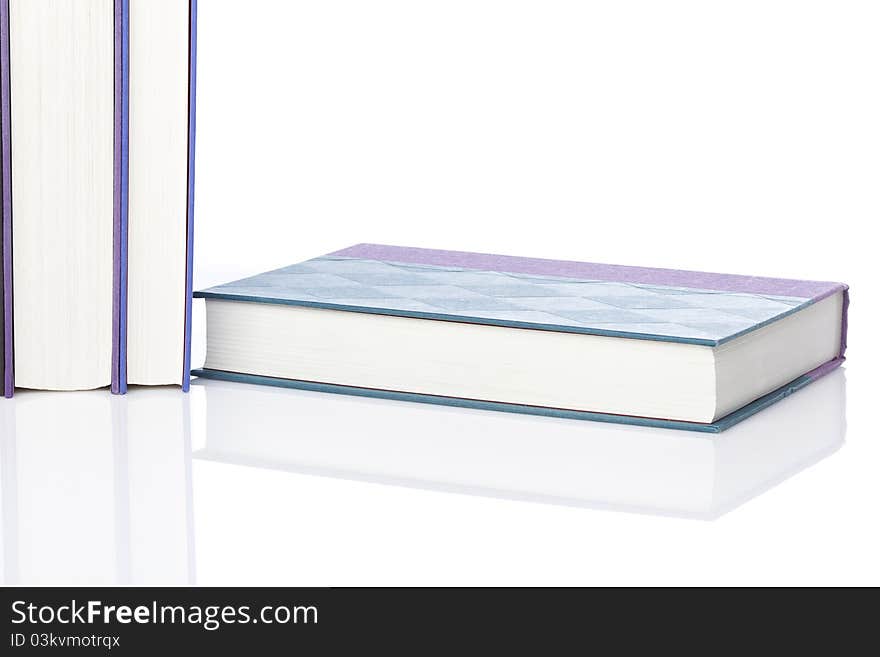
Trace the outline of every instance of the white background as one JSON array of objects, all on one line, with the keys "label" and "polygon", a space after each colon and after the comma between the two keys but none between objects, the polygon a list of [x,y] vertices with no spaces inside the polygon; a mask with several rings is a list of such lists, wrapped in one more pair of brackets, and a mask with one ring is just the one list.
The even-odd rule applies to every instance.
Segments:
[{"label": "white background", "polygon": [[839,451],[716,521],[688,520],[419,490],[196,460],[192,467],[196,583],[319,585],[880,584],[880,437],[877,424],[878,312],[877,220],[880,215],[880,12],[875,2],[778,0],[564,2],[556,0],[341,1],[202,0],[199,19],[196,287],[203,287],[288,264],[361,242],[847,282],[852,290],[847,378],[847,442]]}]

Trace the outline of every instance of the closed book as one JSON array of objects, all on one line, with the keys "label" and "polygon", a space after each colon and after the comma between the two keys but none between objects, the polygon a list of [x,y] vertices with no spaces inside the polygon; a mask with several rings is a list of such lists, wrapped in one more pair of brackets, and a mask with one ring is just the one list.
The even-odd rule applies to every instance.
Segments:
[{"label": "closed book", "polygon": [[845,284],[504,256],[367,244],[361,244],[304,262],[195,293],[206,300],[208,339],[205,367],[194,372],[199,376],[331,392],[542,415],[713,432],[722,431],[822,376],[844,361],[848,289]]}]

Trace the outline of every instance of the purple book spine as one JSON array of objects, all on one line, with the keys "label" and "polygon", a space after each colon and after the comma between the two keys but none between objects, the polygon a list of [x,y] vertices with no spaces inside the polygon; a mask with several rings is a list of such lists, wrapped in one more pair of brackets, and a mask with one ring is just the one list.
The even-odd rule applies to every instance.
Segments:
[{"label": "purple book spine", "polygon": [[113,183],[114,197],[113,220],[113,306],[111,392],[124,395],[127,390],[127,252],[128,230],[128,130],[129,109],[128,102],[129,80],[129,0],[115,0],[114,7],[114,178]]},{"label": "purple book spine", "polygon": [[2,241],[2,275],[3,335],[2,355],[3,365],[3,393],[5,397],[12,397],[14,389],[13,322],[12,219],[11,139],[10,68],[9,0],[0,0],[0,134],[0,144],[2,164]]},{"label": "purple book spine", "polygon": [[196,62],[197,40],[197,0],[190,0],[189,35],[189,58],[188,149],[187,190],[186,280],[185,287],[184,340],[181,386],[184,392],[188,392],[190,388],[192,316],[193,274],[194,205],[195,146],[196,130]]}]

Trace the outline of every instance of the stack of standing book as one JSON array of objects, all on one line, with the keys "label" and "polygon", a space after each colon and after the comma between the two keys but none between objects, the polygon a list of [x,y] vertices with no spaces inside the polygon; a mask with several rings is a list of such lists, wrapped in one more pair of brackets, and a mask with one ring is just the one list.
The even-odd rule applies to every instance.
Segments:
[{"label": "stack of standing book", "polygon": [[113,392],[124,393],[128,384],[189,384],[191,315],[195,88],[195,0],[1,0],[0,5],[0,60],[2,67],[2,197],[3,379],[5,396],[11,396],[15,387],[56,390],[91,389],[110,385]]}]

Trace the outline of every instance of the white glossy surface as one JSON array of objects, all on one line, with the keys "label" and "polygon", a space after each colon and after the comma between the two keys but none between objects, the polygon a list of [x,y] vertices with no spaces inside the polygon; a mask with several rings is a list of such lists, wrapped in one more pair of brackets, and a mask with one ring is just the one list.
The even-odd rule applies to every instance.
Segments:
[{"label": "white glossy surface", "polygon": [[2,491],[3,571],[6,584],[112,584],[189,583],[193,577],[192,503],[189,398],[173,388],[135,390],[125,397],[111,396],[106,390],[68,393],[18,392],[15,399],[0,405],[0,487]]},{"label": "white glossy surface", "polygon": [[[844,446],[846,379],[842,369],[719,436],[609,424],[552,419],[197,380],[189,396],[171,388],[134,388],[126,397],[112,397],[104,391],[76,393],[22,393],[2,407],[2,536],[4,581],[9,584],[83,583],[258,583],[265,584],[582,582],[586,572],[621,578],[620,562],[570,561],[579,543],[585,559],[628,536],[655,546],[617,545],[643,564],[658,558],[672,541],[685,541],[672,563],[706,566],[719,555],[697,548],[709,535],[730,535],[737,527],[781,513],[786,529],[765,546],[770,557],[804,529],[791,520],[810,514],[808,496],[778,508],[788,489],[803,489],[848,456]],[[799,555],[823,548],[824,534],[797,547]],[[751,550],[735,532],[724,554]],[[828,490],[827,500],[841,499],[840,490]]]}]

